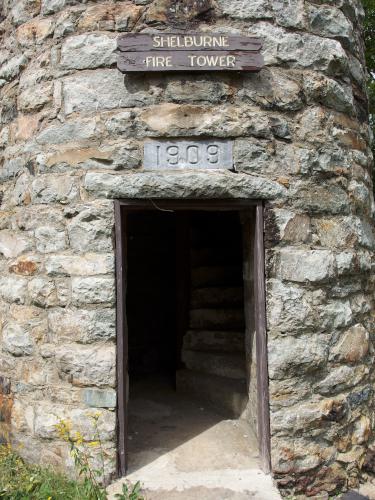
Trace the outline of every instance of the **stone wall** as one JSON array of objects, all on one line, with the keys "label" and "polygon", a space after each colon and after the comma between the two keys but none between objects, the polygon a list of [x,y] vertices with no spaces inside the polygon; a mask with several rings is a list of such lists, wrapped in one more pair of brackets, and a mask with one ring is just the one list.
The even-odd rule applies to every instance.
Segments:
[{"label": "stone wall", "polygon": [[[312,494],[357,485],[360,470],[375,450],[373,381],[374,299],[371,165],[361,24],[364,13],[359,0],[183,0],[151,0],[79,2],[74,0],[4,0],[0,12],[2,44],[0,50],[0,146],[1,150],[0,277],[1,342],[0,365],[0,408],[11,429],[13,442],[27,458],[70,467],[65,443],[59,440],[54,426],[61,416],[85,428],[85,440],[94,439],[88,414],[98,411],[108,459],[108,474],[115,470],[115,308],[113,230],[113,200],[117,198],[254,198],[266,200],[267,305],[273,471],[281,489]],[[116,38],[119,32],[179,28],[183,27],[262,36],[266,66],[259,74],[227,75],[122,76],[115,68]],[[142,146],[146,137],[232,137],[237,172],[142,173]]]}]

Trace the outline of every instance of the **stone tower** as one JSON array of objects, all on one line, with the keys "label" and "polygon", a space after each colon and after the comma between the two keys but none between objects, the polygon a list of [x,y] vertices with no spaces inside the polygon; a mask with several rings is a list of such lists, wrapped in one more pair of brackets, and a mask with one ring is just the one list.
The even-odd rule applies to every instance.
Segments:
[{"label": "stone tower", "polygon": [[[85,426],[85,439],[93,439],[93,429],[87,423],[91,411],[101,412],[99,423],[108,461],[108,475],[116,471],[116,310],[114,222],[114,199],[252,199],[264,202],[265,272],[272,473],[280,489],[309,495],[357,486],[363,467],[370,467],[374,446],[374,258],[373,203],[365,68],[361,30],[364,13],[359,0],[310,1],[298,0],[141,0],[110,1],[40,0],[4,0],[0,9],[0,171],[1,179],[0,244],[0,439],[10,440],[25,458],[69,468],[70,462],[65,443],[60,441],[55,426],[60,417]],[[165,32],[178,30],[240,34],[262,38],[265,67],[258,73],[203,73],[122,75],[116,67],[116,39],[126,32]],[[143,167],[143,143],[150,138],[192,138],[232,139],[235,171],[145,171]]]}]

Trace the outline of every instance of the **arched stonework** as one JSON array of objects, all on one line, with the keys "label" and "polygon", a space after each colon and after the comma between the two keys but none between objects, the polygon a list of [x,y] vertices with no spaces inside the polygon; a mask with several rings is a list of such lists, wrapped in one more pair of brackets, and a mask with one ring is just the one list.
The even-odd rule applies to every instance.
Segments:
[{"label": "arched stonework", "polygon": [[[79,2],[72,0],[4,0],[0,12],[2,44],[0,51],[0,146],[1,150],[0,275],[1,346],[0,357],[0,437],[12,441],[26,458],[70,468],[69,456],[54,427],[59,417],[72,419],[74,425],[87,422],[89,412],[99,409],[103,415],[99,422],[108,455],[108,473],[114,472],[116,451],[115,424],[115,307],[113,225],[113,200],[119,198],[249,198],[266,200],[265,234],[272,467],[279,486],[287,491],[313,493],[356,486],[363,466],[374,451],[374,290],[371,161],[361,23],[364,14],[359,0],[312,1],[224,0],[192,2],[153,0]],[[123,32],[191,26],[195,29],[256,35],[264,39],[265,68],[258,74],[122,76],[116,68],[116,37]],[[143,173],[142,168],[142,143],[148,137],[202,137],[233,138],[236,172]],[[90,439],[93,430],[88,427],[85,438]]]}]

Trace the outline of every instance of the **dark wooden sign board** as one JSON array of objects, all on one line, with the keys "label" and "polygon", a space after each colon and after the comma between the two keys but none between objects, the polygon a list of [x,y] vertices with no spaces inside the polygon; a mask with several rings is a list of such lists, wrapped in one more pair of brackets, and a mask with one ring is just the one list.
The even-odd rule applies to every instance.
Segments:
[{"label": "dark wooden sign board", "polygon": [[118,69],[123,72],[136,72],[211,71],[259,71],[264,65],[263,57],[260,52],[262,47],[262,41],[258,38],[234,35],[210,33],[162,33],[148,34],[140,33],[122,35],[118,40]]}]

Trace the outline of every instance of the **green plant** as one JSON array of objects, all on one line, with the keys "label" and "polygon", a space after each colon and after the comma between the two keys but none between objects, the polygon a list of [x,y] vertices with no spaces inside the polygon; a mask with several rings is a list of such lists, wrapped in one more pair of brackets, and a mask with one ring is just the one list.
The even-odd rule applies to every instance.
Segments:
[{"label": "green plant", "polygon": [[[102,444],[98,427],[98,420],[101,414],[97,413],[90,417],[92,421],[94,429],[94,440],[87,443],[84,440],[82,434],[78,431],[73,431],[70,422],[61,419],[56,426],[59,435],[63,440],[69,444],[70,452],[73,461],[78,474],[82,481],[83,491],[87,499],[98,500],[105,500],[107,497],[105,489],[101,482],[105,475],[104,456]],[[101,460],[101,468],[97,469],[93,468],[90,459],[89,447],[98,447]]]},{"label": "green plant", "polygon": [[[69,444],[70,454],[73,459],[77,472],[81,480],[81,484],[83,495],[80,499],[95,500],[106,500],[107,496],[103,481],[105,477],[105,467],[104,452],[98,424],[100,413],[97,413],[90,416],[91,422],[94,429],[94,440],[86,442],[80,432],[72,429],[72,424],[68,421],[60,419],[59,423],[56,426],[60,438]],[[125,482],[122,486],[122,493],[114,495],[120,500],[145,500],[141,493],[141,486],[139,482],[132,486],[129,482]],[[99,469],[95,469],[91,463],[89,448],[98,448],[101,465]]]},{"label": "green plant", "polygon": [[132,485],[128,483],[124,483],[122,486],[122,493],[118,494],[115,495],[116,498],[120,500],[145,500],[145,497],[142,496],[141,491],[141,487],[140,482],[138,482],[134,485]]},{"label": "green plant", "polygon": [[53,471],[49,468],[26,464],[19,455],[12,450],[10,446],[2,445],[0,448],[0,499],[5,500],[85,500],[81,483],[69,479],[62,475]]}]

